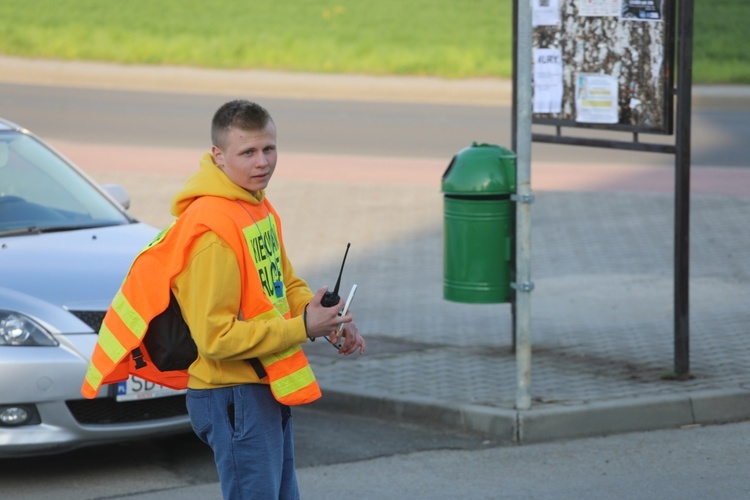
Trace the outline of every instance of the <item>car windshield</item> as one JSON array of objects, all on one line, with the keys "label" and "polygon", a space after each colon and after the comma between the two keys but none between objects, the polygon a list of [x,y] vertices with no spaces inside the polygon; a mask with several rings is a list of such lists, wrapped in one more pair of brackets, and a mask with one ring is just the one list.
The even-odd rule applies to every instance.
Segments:
[{"label": "car windshield", "polygon": [[13,131],[0,131],[0,235],[7,235],[69,230],[85,227],[97,227],[124,224],[130,222],[125,214],[103,195],[86,179],[48,148],[31,136]]}]

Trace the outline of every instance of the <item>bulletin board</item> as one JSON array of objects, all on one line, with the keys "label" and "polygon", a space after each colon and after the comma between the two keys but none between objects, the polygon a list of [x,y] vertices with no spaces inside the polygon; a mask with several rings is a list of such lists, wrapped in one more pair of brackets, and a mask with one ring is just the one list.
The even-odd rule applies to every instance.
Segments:
[{"label": "bulletin board", "polygon": [[674,0],[532,0],[533,101],[532,122],[536,124],[604,129],[669,135],[673,134],[674,23]]}]

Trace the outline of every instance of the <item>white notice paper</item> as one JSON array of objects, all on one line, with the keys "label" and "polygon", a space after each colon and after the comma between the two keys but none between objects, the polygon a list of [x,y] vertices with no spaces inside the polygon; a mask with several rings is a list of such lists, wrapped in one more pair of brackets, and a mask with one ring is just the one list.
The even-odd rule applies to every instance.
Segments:
[{"label": "white notice paper", "polygon": [[562,52],[560,49],[551,49],[534,49],[534,56],[533,79],[533,113],[560,113],[562,104],[563,92],[563,75]]},{"label": "white notice paper", "polygon": [[621,12],[621,0],[577,0],[578,15],[584,17],[607,17],[612,16],[619,17]]},{"label": "white notice paper", "polygon": [[616,124],[619,120],[618,111],[618,81],[614,76],[601,74],[579,73],[576,79],[576,122]]},{"label": "white notice paper", "polygon": [[561,17],[559,4],[559,0],[531,0],[532,14],[532,26],[544,26],[551,25],[556,26],[561,24]]}]

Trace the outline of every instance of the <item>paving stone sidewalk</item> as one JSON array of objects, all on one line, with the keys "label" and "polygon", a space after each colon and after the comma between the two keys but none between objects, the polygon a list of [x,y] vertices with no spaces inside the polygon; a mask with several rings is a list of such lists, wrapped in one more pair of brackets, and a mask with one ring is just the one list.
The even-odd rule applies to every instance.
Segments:
[{"label": "paving stone sidewalk", "polygon": [[[702,196],[693,198],[692,221],[690,339],[692,381],[674,381],[665,376],[674,369],[673,310],[673,196],[655,194],[576,192],[539,192],[532,214],[532,276],[536,286],[532,294],[532,409],[515,412],[517,367],[512,345],[510,305],[459,305],[442,299],[442,202],[439,194],[426,189],[369,186],[366,193],[351,189],[352,203],[366,203],[366,208],[347,212],[347,226],[353,243],[344,277],[345,291],[353,281],[359,285],[355,308],[359,326],[369,337],[366,357],[340,359],[326,343],[308,348],[326,395],[321,404],[371,414],[437,421],[484,432],[516,443],[750,418],[750,264],[746,258],[750,240],[746,225],[750,197]],[[303,273],[320,286],[333,283],[338,269],[334,258],[321,267],[314,257]],[[293,224],[295,210],[286,205],[286,228]],[[347,192],[332,188],[345,206]]]}]

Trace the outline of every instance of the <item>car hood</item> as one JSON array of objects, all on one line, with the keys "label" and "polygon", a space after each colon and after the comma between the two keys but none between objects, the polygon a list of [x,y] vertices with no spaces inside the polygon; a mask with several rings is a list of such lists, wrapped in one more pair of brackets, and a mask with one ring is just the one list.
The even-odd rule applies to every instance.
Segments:
[{"label": "car hood", "polygon": [[0,238],[0,286],[20,292],[58,307],[70,310],[101,311],[106,310],[126,275],[135,257],[157,234],[157,229],[142,223],[133,223],[124,225]]}]

